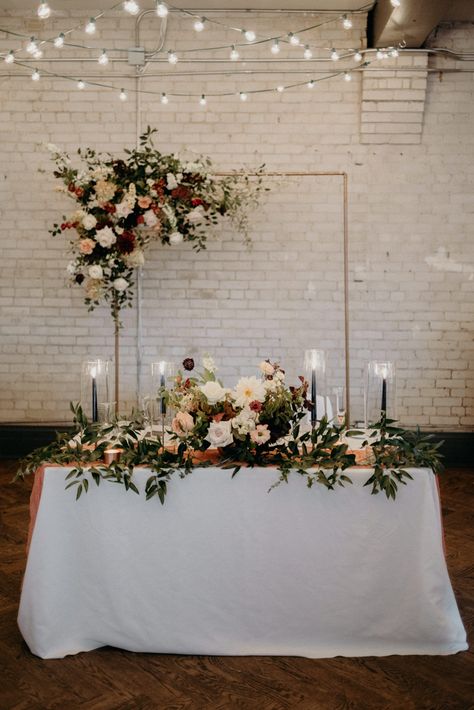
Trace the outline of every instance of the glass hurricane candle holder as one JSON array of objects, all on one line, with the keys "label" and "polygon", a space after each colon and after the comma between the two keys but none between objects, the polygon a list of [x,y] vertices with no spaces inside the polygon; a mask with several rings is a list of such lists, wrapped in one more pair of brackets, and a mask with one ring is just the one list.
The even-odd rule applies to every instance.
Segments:
[{"label": "glass hurricane candle holder", "polygon": [[87,416],[94,422],[99,422],[99,413],[103,421],[110,418],[114,405],[110,400],[109,375],[110,365],[110,361],[98,359],[96,360],[89,360],[82,363],[81,378],[81,401],[82,407]]},{"label": "glass hurricane candle holder", "polygon": [[326,400],[326,356],[324,350],[313,348],[305,350],[305,355],[304,364],[306,377],[310,385],[308,395],[312,405],[310,416],[311,426],[314,427],[318,421],[327,413]]},{"label": "glass hurricane candle holder", "polygon": [[395,367],[393,362],[380,362],[372,361],[368,363],[367,370],[365,397],[365,420],[366,426],[373,422],[378,421],[383,413],[390,419],[396,419]]},{"label": "glass hurricane candle holder", "polygon": [[169,386],[176,373],[176,364],[170,360],[164,358],[151,364],[151,374],[152,388],[151,397],[154,403],[154,411],[156,415],[156,419],[161,422],[162,428],[164,430],[165,421],[168,414],[168,408],[165,391]]}]

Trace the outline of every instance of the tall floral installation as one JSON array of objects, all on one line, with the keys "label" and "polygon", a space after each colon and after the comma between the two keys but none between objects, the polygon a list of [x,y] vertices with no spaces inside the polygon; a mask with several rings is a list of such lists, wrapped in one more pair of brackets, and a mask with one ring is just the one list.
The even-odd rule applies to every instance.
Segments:
[{"label": "tall floral installation", "polygon": [[70,156],[52,144],[47,144],[56,166],[53,175],[63,183],[58,189],[74,200],[77,208],[49,231],[54,236],[67,232],[73,233],[70,244],[73,257],[67,268],[71,283],[82,287],[89,311],[103,302],[109,303],[114,320],[118,324],[121,307],[133,305],[133,269],[145,264],[146,248],[154,240],[171,246],[190,241],[195,249],[205,249],[210,230],[223,217],[228,217],[236,228],[247,237],[248,215],[250,208],[257,206],[262,193],[263,166],[257,170],[254,179],[238,173],[225,177],[217,177],[210,158],[201,156],[187,162],[172,154],[163,154],[154,147],[153,136],[157,130],[149,127],[140,137],[138,149],[125,149],[124,159],[108,154],[99,154],[89,148],[77,151],[82,166],[74,167]]},{"label": "tall floral installation", "polygon": [[[57,441],[33,452],[21,462],[17,477],[22,478],[34,472],[46,461],[54,464],[67,465],[74,461],[74,467],[67,475],[67,488],[75,488],[77,500],[89,490],[90,480],[98,486],[104,481],[121,484],[128,492],[141,493],[134,481],[134,467],[147,467],[151,471],[144,490],[147,499],[157,498],[163,503],[173,476],[183,478],[197,467],[216,465],[236,475],[242,467],[273,466],[279,475],[272,487],[288,481],[290,474],[303,476],[309,489],[318,483],[330,491],[353,483],[347,469],[360,461],[344,441],[344,436],[363,433],[344,431],[344,427],[322,418],[312,429],[304,428],[305,415],[313,404],[307,399],[308,383],[300,376],[298,386],[287,386],[284,371],[279,364],[265,360],[260,365],[261,376],[242,377],[233,388],[227,388],[217,379],[214,359],[205,355],[202,372],[193,374],[195,364],[192,358],[186,358],[170,389],[161,388],[156,401],[167,401],[167,411],[173,413],[166,431],[162,432],[140,414],[128,421],[116,420],[105,424],[90,424],[79,405],[71,405],[78,432],[71,438],[70,432],[59,435]],[[435,474],[442,470],[439,443],[433,443],[432,437],[399,428],[383,414],[380,421],[370,425],[363,451],[364,461],[373,468],[366,482],[372,494],[383,492],[387,498],[395,500],[399,486],[412,478],[406,467],[430,467]],[[110,463],[107,456],[112,450],[115,458]]]}]

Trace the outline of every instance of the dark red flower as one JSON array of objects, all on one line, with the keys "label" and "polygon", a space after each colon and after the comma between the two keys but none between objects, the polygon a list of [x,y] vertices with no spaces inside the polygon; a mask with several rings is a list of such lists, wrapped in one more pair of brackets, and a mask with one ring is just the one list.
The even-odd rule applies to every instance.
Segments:
[{"label": "dark red flower", "polygon": [[143,224],[145,220],[143,215],[139,215],[137,218],[137,224]]},{"label": "dark red flower", "polygon": [[81,198],[84,194],[84,189],[80,187],[78,187],[75,189],[75,193],[77,197]]},{"label": "dark red flower", "polygon": [[262,403],[256,400],[254,401],[252,401],[249,406],[252,411],[259,412],[262,410]]},{"label": "dark red flower", "polygon": [[172,197],[176,198],[177,199],[184,199],[182,200],[188,199],[190,195],[190,189],[184,186],[178,186],[178,187],[172,190],[171,193]]},{"label": "dark red flower", "polygon": [[125,231],[117,237],[117,248],[120,253],[125,254],[129,254],[134,250],[136,238],[132,231]]},{"label": "dark red flower", "polygon": [[114,204],[109,202],[108,202],[103,205],[103,209],[108,213],[112,214],[116,212],[116,208]]},{"label": "dark red flower", "polygon": [[69,191],[71,192],[75,192],[75,184],[73,183],[69,183],[68,188]]},{"label": "dark red flower", "polygon": [[196,207],[197,206],[203,205],[203,200],[199,198],[192,198],[191,202],[192,206]]},{"label": "dark red flower", "polygon": [[188,357],[183,360],[183,368],[188,371],[192,371],[194,368],[195,364],[193,358]]},{"label": "dark red flower", "polygon": [[64,231],[67,227],[66,223],[62,223],[60,226],[61,230],[63,230]]}]

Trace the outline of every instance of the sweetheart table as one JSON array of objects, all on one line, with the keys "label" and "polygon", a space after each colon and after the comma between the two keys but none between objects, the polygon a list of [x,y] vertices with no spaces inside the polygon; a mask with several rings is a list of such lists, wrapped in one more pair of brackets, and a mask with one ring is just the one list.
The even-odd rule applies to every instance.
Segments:
[{"label": "sweetheart table", "polygon": [[[318,658],[340,656],[382,656],[392,654],[451,654],[467,649],[466,636],[453,593],[445,562],[437,482],[429,469],[409,469],[415,479],[401,488],[395,503],[380,494],[373,497],[363,485],[371,469],[354,468],[347,471],[355,484],[331,492],[316,484],[310,491],[298,474],[290,475],[289,482],[267,492],[279,474],[272,468],[242,469],[233,480],[229,471],[213,467],[197,469],[183,480],[171,480],[165,505],[124,490],[122,486],[104,481],[76,502],[74,492],[64,490],[67,468],[45,466],[43,481],[37,473],[36,493],[42,487],[25,573],[18,618],[20,630],[31,651],[42,658],[58,658],[108,645],[134,651],[181,654],[232,655],[290,655]],[[137,468],[134,479],[142,492],[149,471]]]}]

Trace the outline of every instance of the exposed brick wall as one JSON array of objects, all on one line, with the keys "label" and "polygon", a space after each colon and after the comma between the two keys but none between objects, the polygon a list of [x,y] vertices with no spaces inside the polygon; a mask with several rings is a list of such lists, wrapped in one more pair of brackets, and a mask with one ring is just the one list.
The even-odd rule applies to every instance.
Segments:
[{"label": "exposed brick wall", "polygon": [[[472,246],[472,172],[474,87],[473,74],[426,75],[425,63],[417,76],[357,74],[349,84],[337,77],[312,88],[253,96],[244,105],[235,96],[211,99],[204,110],[195,99],[176,98],[163,107],[158,96],[143,95],[139,115],[133,98],[122,104],[115,93],[89,88],[81,93],[65,82],[43,78],[37,85],[28,78],[2,78],[0,111],[1,183],[0,379],[0,419],[4,421],[67,420],[68,401],[79,397],[80,364],[85,358],[113,354],[112,326],[106,308],[87,314],[80,290],[67,288],[64,269],[68,260],[66,240],[48,236],[48,227],[70,207],[55,191],[47,156],[38,143],[49,140],[73,152],[79,144],[116,152],[135,142],[137,115],[140,129],[149,124],[159,127],[158,146],[164,151],[188,149],[209,154],[221,171],[264,163],[273,171],[345,171],[349,174],[350,278],[352,397],[355,418],[362,415],[363,370],[368,359],[391,359],[398,365],[398,414],[405,424],[444,429],[470,428],[474,422],[473,316],[474,312],[474,250]],[[173,248],[153,245],[143,276],[142,378],[145,388],[148,364],[163,350],[179,357],[192,350],[214,352],[227,383],[237,374],[251,371],[262,356],[281,357],[292,374],[301,369],[303,349],[313,343],[328,349],[330,387],[343,381],[342,276],[342,195],[339,177],[302,178],[272,183],[268,202],[253,216],[253,249],[249,252],[228,226],[222,226],[206,252],[197,254],[185,245]],[[124,313],[122,380],[126,407],[134,403],[137,359],[136,311]],[[195,93],[256,88],[281,83],[271,77],[226,79],[215,74],[193,81]],[[313,45],[363,47],[365,20],[361,15],[350,34],[327,26],[314,33]],[[157,91],[190,90],[189,78],[172,76],[187,69],[182,61],[176,68],[154,64],[148,73],[169,76],[143,79],[142,87]],[[134,45],[131,19],[118,16],[101,20],[98,44]],[[166,45],[179,50],[198,44],[188,21],[172,18]],[[455,26],[444,29],[435,42],[468,47],[474,44],[473,27]],[[291,15],[256,19],[254,28],[277,33],[299,25]],[[156,46],[158,23],[143,21],[145,46]],[[96,64],[68,65],[77,77],[98,72]],[[19,17],[2,16],[3,26],[22,27]],[[57,19],[58,30],[71,24],[70,17]],[[117,87],[133,88],[132,81],[116,80]],[[295,75],[282,73],[283,83],[293,83]],[[36,32],[34,24],[25,23],[25,33]],[[1,38],[1,48],[10,48],[11,42]],[[209,43],[222,37],[206,34]],[[124,75],[123,64],[113,70]]]}]

